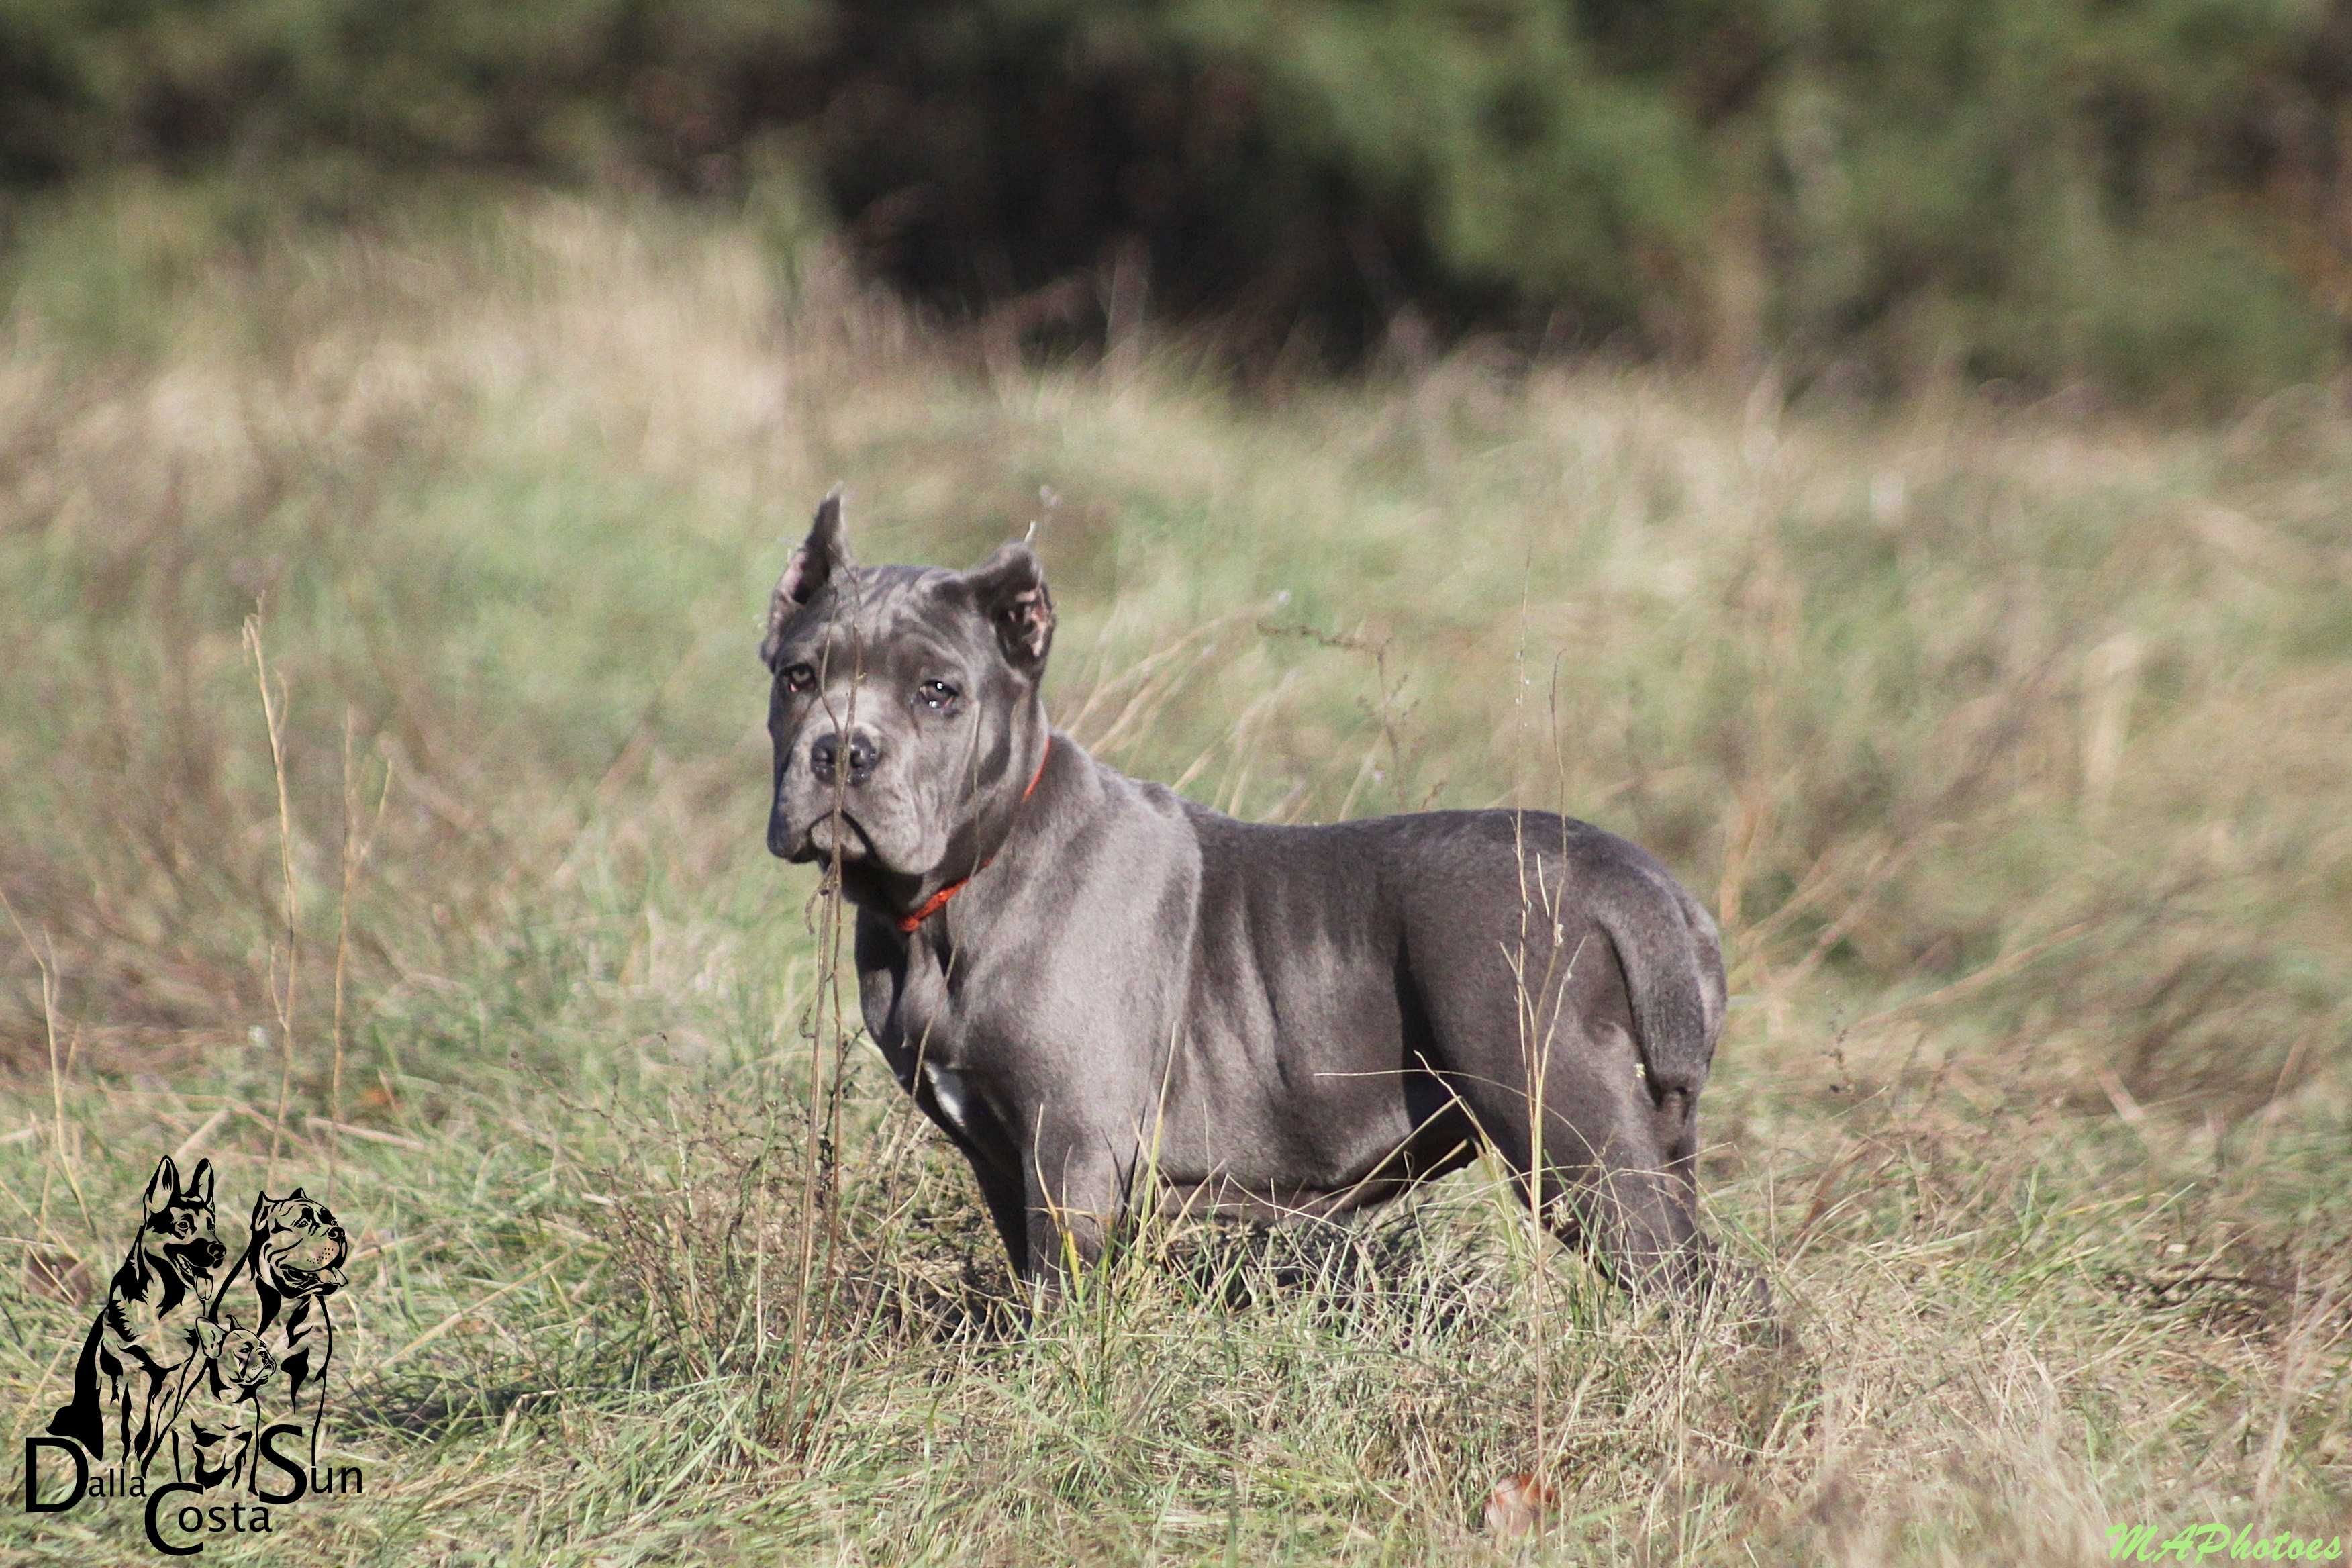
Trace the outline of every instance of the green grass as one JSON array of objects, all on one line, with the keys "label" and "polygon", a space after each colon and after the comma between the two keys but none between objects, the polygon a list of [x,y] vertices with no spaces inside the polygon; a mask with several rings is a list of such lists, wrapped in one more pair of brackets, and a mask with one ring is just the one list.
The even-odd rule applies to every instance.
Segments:
[{"label": "green grass", "polygon": [[[779,264],[749,233],[664,212],[524,199],[334,234],[217,224],[200,196],[151,186],[46,216],[8,264],[0,338],[0,1394],[11,1454],[47,1418],[158,1153],[212,1157],[231,1245],[255,1185],[324,1193],[355,1234],[329,1437],[367,1491],[286,1509],[269,1538],[213,1539],[205,1562],[2100,1562],[2115,1523],[2340,1534],[2352,1512],[2352,426],[2317,396],[2280,398],[2232,426],[2169,432],[1962,405],[1866,419],[1621,372],[1505,374],[1468,354],[1399,382],[1241,399],[1158,343],[1130,374],[1003,368],[860,290],[820,245]],[[813,878],[765,856],[759,612],[784,552],[836,478],[864,557],[968,562],[1035,519],[1063,618],[1048,695],[1058,719],[1118,764],[1247,815],[1302,819],[1430,805],[1559,805],[1653,846],[1724,920],[1738,1002],[1705,1107],[1711,1223],[1777,1286],[1801,1347],[1635,1312],[1472,1172],[1360,1234],[1148,1234],[1055,1316],[1020,1328],[966,1174],[843,1027]],[[151,1560],[121,1504],[37,1520],[0,1510],[0,1557],[74,1563]],[[1546,1474],[1560,1500],[1540,1543],[1496,1543],[1479,1522],[1490,1487],[1518,1471]],[[256,610],[284,749],[285,819],[245,622]]]}]

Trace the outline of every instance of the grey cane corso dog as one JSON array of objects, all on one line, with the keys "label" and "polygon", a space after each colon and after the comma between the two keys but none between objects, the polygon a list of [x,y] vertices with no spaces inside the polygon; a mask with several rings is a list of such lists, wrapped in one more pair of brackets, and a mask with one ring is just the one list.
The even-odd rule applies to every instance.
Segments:
[{"label": "grey cane corso dog", "polygon": [[864,1020],[903,1087],[969,1161],[1016,1270],[1048,1295],[1069,1261],[1096,1259],[1148,1173],[1170,1208],[1263,1215],[1345,1214],[1496,1151],[1558,1235],[1585,1244],[1619,1284],[1692,1294],[1714,1274],[1695,1215],[1696,1108],[1722,1024],[1726,988],[1714,922],[1654,859],[1633,845],[1579,821],[1527,810],[1451,811],[1296,827],[1240,822],[1114,770],[1050,727],[1040,692],[1055,620],[1041,563],[1026,543],[1007,543],[974,570],[856,565],[845,544],[836,489],[774,586],[761,655],[772,676],[773,795],[767,845],[784,860],[832,864],[852,905]]}]

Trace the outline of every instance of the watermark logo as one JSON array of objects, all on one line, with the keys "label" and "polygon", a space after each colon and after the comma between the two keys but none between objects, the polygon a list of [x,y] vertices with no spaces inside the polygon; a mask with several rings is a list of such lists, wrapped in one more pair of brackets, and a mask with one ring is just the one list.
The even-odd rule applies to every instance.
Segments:
[{"label": "watermark logo", "polygon": [[141,1224],[79,1351],[70,1401],[25,1446],[24,1510],[49,1514],[110,1499],[142,1499],[145,1533],[154,1550],[176,1557],[202,1552],[205,1535],[270,1532],[270,1511],[315,1494],[362,1491],[358,1466],[322,1470],[317,1460],[335,1333],[330,1301],[344,1286],[349,1237],[333,1213],[298,1186],[283,1197],[256,1194],[246,1247],[233,1265],[216,1232],[214,1170],[200,1160],[185,1182],[170,1156],[161,1160],[143,1194]]},{"label": "watermark logo", "polygon": [[2110,1559],[2141,1563],[2221,1561],[2230,1562],[2334,1562],[2343,1554],[2341,1537],[2301,1537],[2290,1532],[2258,1534],[2252,1526],[2242,1526],[2233,1532],[2225,1523],[2216,1521],[2190,1525],[2167,1536],[2158,1526],[2151,1524],[2112,1524],[2106,1533]]}]

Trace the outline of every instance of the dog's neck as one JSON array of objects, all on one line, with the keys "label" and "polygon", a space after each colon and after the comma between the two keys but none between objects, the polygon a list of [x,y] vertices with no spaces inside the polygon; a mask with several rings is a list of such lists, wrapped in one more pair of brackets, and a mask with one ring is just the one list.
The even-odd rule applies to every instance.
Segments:
[{"label": "dog's neck", "polygon": [[159,1260],[151,1258],[142,1245],[135,1241],[117,1279],[117,1287],[126,1298],[146,1301],[152,1288],[161,1285],[161,1297],[153,1304],[158,1316],[169,1316],[190,1293],[194,1281],[184,1277],[168,1258]]},{"label": "dog's neck", "polygon": [[254,1282],[260,1307],[256,1331],[259,1332],[272,1325],[278,1318],[280,1307],[285,1299],[285,1295],[263,1277],[257,1266],[254,1277]]},{"label": "dog's neck", "polygon": [[944,906],[943,893],[957,897],[965,884],[1002,858],[1019,858],[1040,836],[1038,826],[1055,776],[1081,753],[1075,742],[1050,730],[1039,703],[1030,739],[1015,746],[1003,776],[990,784],[987,803],[952,834],[937,867],[919,876],[895,875],[862,864],[843,866],[840,882],[843,896],[861,912],[882,917],[905,937],[916,933],[904,922],[919,914],[916,926],[926,925]]},{"label": "dog's neck", "polygon": [[289,1338],[299,1338],[310,1326],[314,1317],[324,1318],[327,1292],[321,1288],[299,1294],[276,1292],[271,1310],[283,1303],[286,1313],[286,1326]]},{"label": "dog's neck", "polygon": [[220,1362],[215,1358],[207,1363],[207,1379],[211,1396],[232,1404],[241,1403],[253,1396],[259,1383],[245,1384],[231,1381],[224,1376]]}]

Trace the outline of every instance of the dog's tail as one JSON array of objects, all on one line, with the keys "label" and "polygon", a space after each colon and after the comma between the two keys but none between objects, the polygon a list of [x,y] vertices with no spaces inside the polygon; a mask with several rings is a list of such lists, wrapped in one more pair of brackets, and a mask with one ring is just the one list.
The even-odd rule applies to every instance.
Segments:
[{"label": "dog's tail", "polygon": [[93,1460],[102,1460],[104,1421],[99,1387],[98,1363],[105,1319],[102,1312],[93,1321],[77,1362],[72,1400],[56,1412],[47,1426],[48,1434],[79,1443]]},{"label": "dog's tail", "polygon": [[1664,1110],[1678,1099],[1685,1119],[1706,1080],[1724,1021],[1727,994],[1719,938],[1714,919],[1662,867],[1637,863],[1625,867],[1616,897],[1599,900],[1598,918],[1614,947],[1628,989],[1640,1056],[1652,1095]]}]

